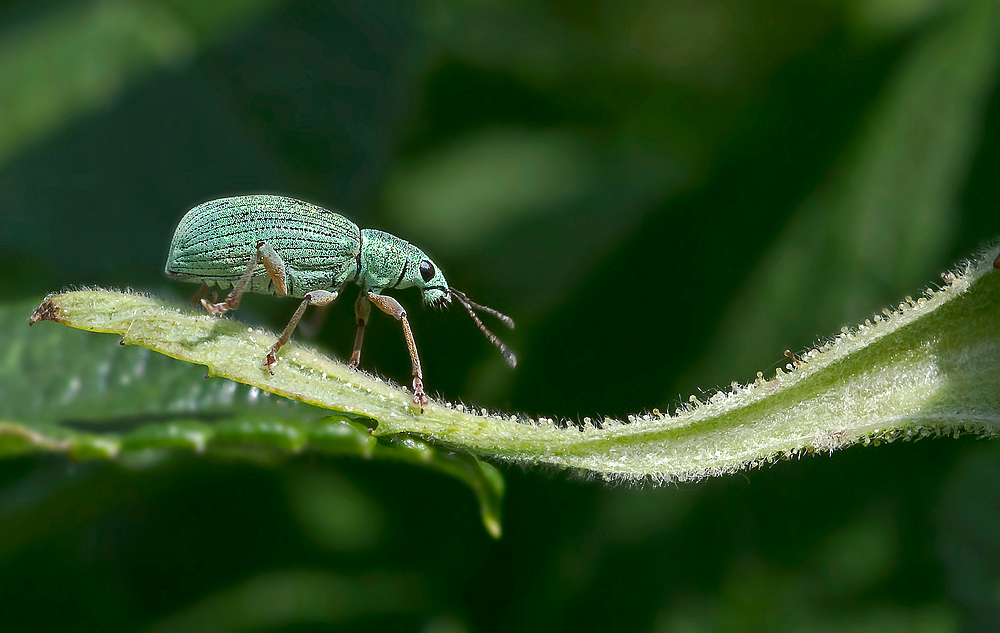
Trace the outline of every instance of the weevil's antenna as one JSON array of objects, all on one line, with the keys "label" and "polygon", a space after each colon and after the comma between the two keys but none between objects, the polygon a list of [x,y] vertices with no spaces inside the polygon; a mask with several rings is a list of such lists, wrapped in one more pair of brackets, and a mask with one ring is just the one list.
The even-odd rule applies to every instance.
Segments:
[{"label": "weevil's antenna", "polygon": [[494,309],[479,304],[472,301],[463,293],[453,288],[449,288],[449,292],[464,306],[469,315],[477,325],[486,338],[498,348],[511,368],[515,367],[517,363],[516,357],[483,323],[473,309],[474,308],[487,312],[495,316],[510,328],[514,328],[514,321],[509,317]]},{"label": "weevil's antenna", "polygon": [[477,303],[471,300],[462,292],[453,288],[449,288],[449,291],[459,299],[467,307],[471,307],[488,313],[496,317],[511,329],[515,327],[513,319],[494,309]]}]

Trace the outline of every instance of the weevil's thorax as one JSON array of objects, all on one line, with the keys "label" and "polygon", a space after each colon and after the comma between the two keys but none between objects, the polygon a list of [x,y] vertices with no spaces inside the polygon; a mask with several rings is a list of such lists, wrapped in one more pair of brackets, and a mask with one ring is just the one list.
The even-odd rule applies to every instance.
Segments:
[{"label": "weevil's thorax", "polygon": [[360,275],[357,282],[363,289],[376,291],[389,288],[408,287],[403,285],[404,274],[408,266],[410,246],[408,242],[388,233],[373,229],[362,229],[361,234],[360,267]]},{"label": "weevil's thorax", "polygon": [[442,273],[421,250],[406,241],[388,233],[373,229],[362,229],[361,234],[361,272],[357,282],[364,291],[380,292],[389,289],[400,289],[416,287],[422,291],[424,303],[441,306],[450,300],[447,283]]}]

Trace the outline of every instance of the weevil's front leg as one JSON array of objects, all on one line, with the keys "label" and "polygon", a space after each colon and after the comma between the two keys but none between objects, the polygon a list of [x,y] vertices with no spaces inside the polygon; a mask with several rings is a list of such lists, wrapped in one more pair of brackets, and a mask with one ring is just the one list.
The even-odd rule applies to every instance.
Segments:
[{"label": "weevil's front leg", "polygon": [[274,375],[273,366],[277,363],[276,354],[282,346],[288,343],[292,334],[308,306],[313,305],[321,306],[331,304],[339,295],[339,291],[314,290],[306,294],[287,325],[265,358],[264,366],[270,374]]},{"label": "weevil's front leg", "polygon": [[371,310],[371,302],[366,294],[363,292],[358,295],[355,305],[356,320],[358,327],[356,334],[353,350],[349,363],[349,365],[352,369],[357,367],[360,361],[361,350],[367,322],[369,318]]},{"label": "weevil's front leg", "polygon": [[407,318],[405,309],[393,298],[388,296],[369,293],[366,297],[385,313],[400,321],[411,358],[413,378],[414,404],[418,404],[422,414],[425,406],[429,402],[424,391],[421,366],[412,332]]},{"label": "weevil's front leg", "polygon": [[263,263],[266,270],[275,288],[275,293],[278,297],[287,295],[287,280],[285,263],[277,252],[268,244],[264,240],[257,243],[255,253],[247,267],[223,302],[213,303],[201,298],[201,303],[212,315],[220,315],[229,310],[237,309],[247,286],[255,271],[258,264]]}]

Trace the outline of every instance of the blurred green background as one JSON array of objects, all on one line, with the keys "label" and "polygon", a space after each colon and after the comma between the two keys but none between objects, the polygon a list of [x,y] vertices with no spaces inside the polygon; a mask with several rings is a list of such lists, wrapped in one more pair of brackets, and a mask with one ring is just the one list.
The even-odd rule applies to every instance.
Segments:
[{"label": "blurred green background", "polygon": [[[419,245],[441,265],[453,285],[516,318],[517,330],[500,333],[521,360],[512,373],[462,312],[420,311],[418,293],[399,293],[411,314],[430,392],[492,408],[571,419],[673,408],[678,402],[783,365],[782,351],[803,349],[936,281],[940,273],[1000,233],[1000,97],[1000,13],[994,0],[577,0],[521,1],[7,0],[0,13],[0,300],[24,300],[71,285],[129,286],[179,300],[196,288],[166,281],[161,272],[171,231],[184,211],[210,198],[251,192],[289,195],[342,211],[363,227],[386,229]],[[994,443],[967,438],[856,448],[699,483],[614,488],[552,472],[508,466],[503,540],[487,537],[468,489],[441,475],[408,466],[304,456],[264,465],[180,455],[151,471],[44,456],[0,462],[0,616],[4,630],[395,630],[437,632],[533,630],[991,631],[1000,620],[1000,452]],[[366,341],[364,367],[406,383],[410,367],[398,325],[376,314]],[[352,294],[333,309],[315,344],[344,359],[353,340]],[[237,318],[277,329],[285,323],[296,302],[250,296]]]}]

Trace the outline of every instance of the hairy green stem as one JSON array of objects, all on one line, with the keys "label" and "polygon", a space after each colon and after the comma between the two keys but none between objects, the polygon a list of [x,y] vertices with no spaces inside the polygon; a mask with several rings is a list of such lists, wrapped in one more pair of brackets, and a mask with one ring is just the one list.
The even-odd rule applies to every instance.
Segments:
[{"label": "hairy green stem", "polygon": [[284,348],[272,377],[261,364],[276,335],[234,321],[163,303],[149,296],[105,290],[83,290],[49,295],[30,321],[50,320],[90,331],[118,333],[124,344],[142,345],[169,356],[207,366],[211,373],[321,407],[367,416],[377,422],[376,435],[410,433],[487,457],[584,470],[610,480],[683,480],[730,472],[797,452],[830,451],[853,443],[968,431],[993,435],[1000,420],[1000,275],[992,275],[994,250],[945,278],[945,286],[906,301],[853,329],[846,328],[827,344],[806,352],[766,381],[760,374],[755,382],[684,404],[671,415],[655,411],[628,417],[627,421],[585,419],[583,427],[562,425],[551,419],[498,415],[444,402],[431,402],[423,415],[414,409],[410,393],[296,344]]}]

